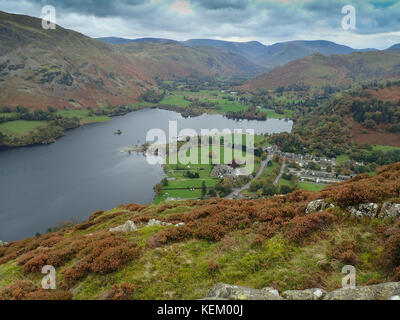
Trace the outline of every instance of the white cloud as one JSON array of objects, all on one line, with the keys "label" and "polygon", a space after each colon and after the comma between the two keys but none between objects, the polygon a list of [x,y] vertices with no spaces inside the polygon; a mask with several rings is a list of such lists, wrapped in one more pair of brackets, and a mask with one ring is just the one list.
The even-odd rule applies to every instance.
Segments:
[{"label": "white cloud", "polygon": [[171,6],[170,5],[170,10],[175,11],[179,13],[184,15],[193,14],[194,12],[189,2],[188,2],[184,0],[175,0]]}]

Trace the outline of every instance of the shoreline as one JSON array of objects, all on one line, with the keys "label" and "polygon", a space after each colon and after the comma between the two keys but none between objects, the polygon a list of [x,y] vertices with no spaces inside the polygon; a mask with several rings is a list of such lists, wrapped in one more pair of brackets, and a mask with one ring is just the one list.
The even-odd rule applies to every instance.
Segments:
[{"label": "shoreline", "polygon": [[[109,118],[107,121],[92,121],[79,124],[79,125],[67,128],[63,128],[59,126],[54,126],[47,124],[48,129],[55,129],[59,130],[50,137],[34,143],[24,143],[12,145],[0,145],[0,152],[21,148],[48,145],[58,142],[57,140],[65,136],[68,131],[86,126],[88,125],[112,121],[113,118],[120,116],[124,116],[130,113],[148,109],[157,109],[170,111],[178,113],[185,118],[194,118],[206,114],[219,114],[230,119],[226,113],[222,112],[217,112],[220,110],[202,109],[190,110],[176,106],[162,104],[158,105],[138,106],[131,110],[126,112],[105,116]],[[231,120],[239,121],[243,120],[254,121],[266,121],[269,119],[277,119],[268,117],[264,120],[244,117],[242,118],[235,118]],[[21,137],[25,137],[34,139],[38,132],[36,130]],[[277,118],[278,120],[287,121],[294,121],[293,119],[283,118]]]}]

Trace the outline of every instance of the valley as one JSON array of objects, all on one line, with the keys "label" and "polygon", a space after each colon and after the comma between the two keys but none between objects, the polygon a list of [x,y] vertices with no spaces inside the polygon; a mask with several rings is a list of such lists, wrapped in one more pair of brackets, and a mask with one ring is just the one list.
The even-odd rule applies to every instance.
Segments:
[{"label": "valley", "polygon": [[[399,298],[400,290],[400,53],[398,44],[373,49],[374,43],[359,49],[326,40],[286,40],[265,44],[242,35],[216,36],[211,39],[193,37],[208,26],[193,28],[199,20],[190,21],[197,10],[211,15],[217,9],[185,0],[190,9],[173,6],[165,11],[178,20],[186,18],[187,33],[177,33],[178,25],[162,35],[179,34],[178,40],[150,37],[127,38],[106,35],[110,32],[142,35],[140,23],[127,31],[125,24],[101,33],[112,18],[121,19],[113,10],[123,2],[113,2],[100,14],[104,20],[96,25],[91,36],[57,25],[56,29],[44,30],[38,17],[0,12],[0,300],[130,300],[245,299],[249,294],[271,300],[303,297],[320,300],[348,297],[340,292],[343,267],[350,265],[357,269],[356,280],[370,300]],[[57,288],[51,291],[40,287],[43,266],[53,266],[57,274]],[[139,10],[169,5],[163,1],[146,1],[133,7]],[[225,19],[239,20],[239,2],[233,1]],[[74,5],[60,4],[65,19]],[[159,10],[156,25],[166,25]],[[290,1],[272,5],[281,8],[293,5]],[[147,11],[139,13],[148,21]],[[238,42],[218,39],[243,39]]]}]

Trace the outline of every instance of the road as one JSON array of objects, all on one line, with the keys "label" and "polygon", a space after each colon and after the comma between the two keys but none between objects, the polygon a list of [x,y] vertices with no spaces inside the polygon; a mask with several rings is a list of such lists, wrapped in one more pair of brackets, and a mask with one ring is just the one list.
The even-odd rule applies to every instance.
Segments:
[{"label": "road", "polygon": [[261,162],[261,164],[258,171],[257,172],[255,177],[248,183],[240,188],[234,189],[232,193],[225,197],[225,198],[230,199],[232,199],[240,197],[240,193],[250,188],[252,182],[260,177],[265,170],[267,165],[268,165],[268,162],[272,161],[274,154],[270,154],[272,155],[268,155],[267,159]]},{"label": "road", "polygon": [[280,173],[273,183],[275,186],[278,185],[279,182],[281,178],[285,171],[286,166],[286,162],[282,162],[284,163],[282,164]]}]

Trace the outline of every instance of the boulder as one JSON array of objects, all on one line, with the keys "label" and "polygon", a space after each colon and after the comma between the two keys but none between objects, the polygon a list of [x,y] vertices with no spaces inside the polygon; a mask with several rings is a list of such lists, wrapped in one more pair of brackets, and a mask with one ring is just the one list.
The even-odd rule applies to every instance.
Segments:
[{"label": "boulder", "polygon": [[174,225],[170,223],[166,223],[158,220],[152,219],[148,222],[147,226],[172,226]]},{"label": "boulder", "polygon": [[378,216],[378,218],[382,219],[391,218],[400,218],[400,204],[388,202],[384,202],[386,203],[383,203],[382,208]]},{"label": "boulder", "polygon": [[329,208],[334,208],[334,205],[329,203],[322,199],[318,200],[316,200],[309,203],[306,209],[306,214],[309,214],[313,212],[319,211],[323,211]]},{"label": "boulder", "polygon": [[328,294],[325,290],[317,288],[313,288],[315,289],[299,290],[293,290],[285,291],[282,295],[283,298],[287,300],[321,300]]},{"label": "boulder", "polygon": [[303,290],[293,290],[285,291],[281,297],[276,289],[268,287],[260,290],[224,284],[218,284],[213,288],[209,290],[204,300],[400,300],[400,282],[396,283],[387,283],[370,286],[360,287],[352,289],[340,289],[327,293],[325,290],[318,288]]},{"label": "boulder", "polygon": [[177,227],[185,226],[185,223],[179,223],[174,226]]},{"label": "boulder", "polygon": [[369,203],[365,204],[361,204],[357,206],[354,206],[348,207],[348,211],[353,215],[359,218],[365,217],[369,217],[373,218],[377,216],[379,206],[375,203]]},{"label": "boulder", "polygon": [[128,220],[124,225],[119,226],[115,228],[112,228],[108,231],[118,233],[129,232],[133,232],[138,230],[137,226],[132,221]]},{"label": "boulder", "polygon": [[377,285],[362,287],[358,287],[354,289],[346,289],[342,288],[329,293],[324,297],[324,300],[388,300],[400,294],[400,283],[386,283]]},{"label": "boulder", "polygon": [[[164,226],[169,227],[174,226],[172,223],[168,223],[153,219],[152,219],[148,222],[147,226]],[[175,227],[178,227],[186,225],[183,223],[179,223],[175,225]]]},{"label": "boulder", "polygon": [[209,290],[204,300],[284,300],[279,295],[278,291],[272,288],[266,288],[259,290],[236,286],[224,284],[217,284],[215,287]]}]

